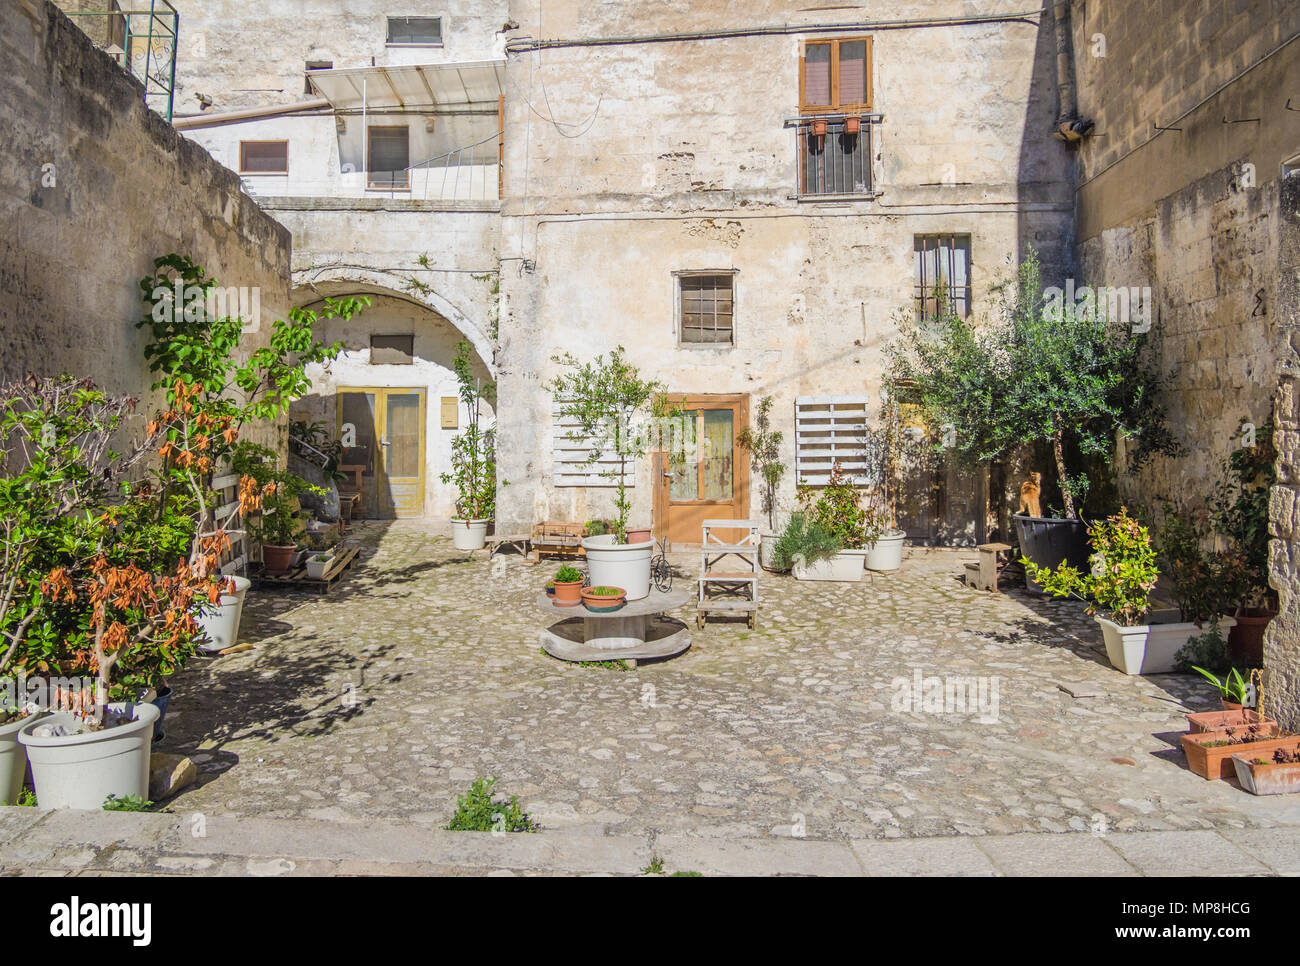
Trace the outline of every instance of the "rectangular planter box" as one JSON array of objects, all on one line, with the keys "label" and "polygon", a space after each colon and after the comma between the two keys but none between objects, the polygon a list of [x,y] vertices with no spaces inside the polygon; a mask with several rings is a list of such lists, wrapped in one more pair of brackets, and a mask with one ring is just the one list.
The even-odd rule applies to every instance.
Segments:
[{"label": "rectangular planter box", "polygon": [[[1167,673],[1176,671],[1176,654],[1190,639],[1203,633],[1206,629],[1190,622],[1180,622],[1178,610],[1152,611],[1147,624],[1131,626],[1119,625],[1099,615],[1095,618],[1102,629],[1108,658],[1115,668],[1128,675]],[[1220,617],[1220,626],[1225,632],[1235,625],[1235,618]]]},{"label": "rectangular planter box", "polygon": [[1186,714],[1189,726],[1189,733],[1200,733],[1224,729],[1230,727],[1244,727],[1254,724],[1276,727],[1276,722],[1263,717],[1252,709],[1241,709]]},{"label": "rectangular planter box", "polygon": [[864,571],[864,563],[867,552],[865,549],[840,550],[833,558],[806,565],[797,560],[792,569],[796,579],[815,581],[837,581],[852,582],[861,581]]},{"label": "rectangular planter box", "polygon": [[[1300,763],[1290,763],[1278,764],[1271,762],[1271,752],[1267,754],[1239,753],[1232,754],[1231,758],[1239,782],[1244,789],[1256,795],[1288,794],[1300,791]],[[1255,759],[1261,757],[1267,760],[1266,764],[1258,764]]]},{"label": "rectangular planter box", "polygon": [[1252,756],[1269,757],[1276,748],[1300,748],[1300,736],[1276,736],[1276,725],[1269,729],[1274,736],[1246,744],[1233,744],[1207,748],[1207,743],[1226,738],[1226,731],[1217,731],[1183,735],[1181,741],[1191,772],[1210,781],[1235,776],[1235,767],[1230,759],[1233,754],[1246,754]]}]

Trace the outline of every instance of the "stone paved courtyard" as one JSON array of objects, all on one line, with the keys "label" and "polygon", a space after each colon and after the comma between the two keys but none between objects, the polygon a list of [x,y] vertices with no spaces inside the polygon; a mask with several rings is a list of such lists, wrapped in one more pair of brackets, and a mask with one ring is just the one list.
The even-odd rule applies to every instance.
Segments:
[{"label": "stone paved courtyard", "polygon": [[[1126,677],[1108,667],[1097,628],[1078,603],[1036,599],[1015,590],[999,598],[965,589],[956,578],[969,551],[912,550],[901,572],[849,584],[811,583],[765,574],[759,627],[711,622],[679,658],[626,670],[564,664],[540,652],[535,594],[558,565],[455,551],[439,526],[369,523],[356,534],[366,549],[349,577],[328,596],[251,591],[241,639],[257,646],[249,652],[195,661],[177,679],[162,750],[188,753],[201,767],[201,782],[168,803],[176,812],[360,822],[383,817],[439,827],[474,777],[494,775],[547,828],[602,827],[611,832],[757,837],[790,835],[796,822],[809,839],[831,840],[1096,830],[1231,829],[1300,823],[1300,810],[1285,800],[1253,798],[1227,782],[1206,782],[1187,771],[1178,743],[1184,712],[1218,704],[1210,688],[1188,676]],[[982,723],[977,715],[893,711],[894,679],[923,675],[997,676],[998,720]],[[691,585],[698,556],[674,554],[681,585]],[[1074,699],[1058,683],[1093,685],[1100,695]],[[678,614],[694,628],[694,609]]]}]

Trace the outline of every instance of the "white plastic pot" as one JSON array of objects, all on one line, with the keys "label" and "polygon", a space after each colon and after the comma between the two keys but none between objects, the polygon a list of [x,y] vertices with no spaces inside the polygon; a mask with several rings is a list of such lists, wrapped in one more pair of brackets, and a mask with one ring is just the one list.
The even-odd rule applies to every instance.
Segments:
[{"label": "white plastic pot", "polygon": [[210,605],[203,604],[203,613],[196,615],[196,621],[209,637],[209,644],[199,646],[205,652],[213,653],[235,645],[237,641],[242,609],[247,591],[251,586],[251,580],[238,576],[234,576],[235,592],[221,595],[218,605],[214,608]]},{"label": "white plastic pot", "polygon": [[615,534],[603,534],[582,539],[582,545],[586,551],[590,586],[612,586],[625,589],[627,601],[645,598],[649,594],[651,559],[655,544],[653,540],[631,544],[615,544]]},{"label": "white plastic pot", "polygon": [[900,569],[902,564],[902,554],[906,531],[897,530],[883,534],[872,544],[867,547],[865,563],[866,568],[873,571],[888,572]]},{"label": "white plastic pot", "polygon": [[315,555],[308,557],[305,564],[307,576],[312,579],[321,579],[333,562],[334,556],[331,554],[323,560],[319,560],[315,559]]},{"label": "white plastic pot", "polygon": [[[1163,610],[1150,613],[1148,624],[1129,626],[1119,625],[1099,615],[1095,617],[1102,630],[1108,658],[1115,668],[1128,675],[1167,673],[1176,671],[1176,653],[1192,638],[1204,633],[1206,629],[1190,622],[1180,622],[1178,610]],[[1231,617],[1220,617],[1220,626],[1226,633],[1237,621]]]},{"label": "white plastic pot", "polygon": [[43,711],[0,726],[0,805],[14,805],[21,793],[27,769],[28,759],[25,746],[18,741],[18,735],[21,729],[43,717]]},{"label": "white plastic pot", "polygon": [[58,712],[24,725],[17,738],[26,748],[31,765],[37,800],[41,808],[101,809],[109,794],[119,799],[134,796],[147,800],[150,754],[154,724],[159,715],[158,708],[148,703],[116,703],[109,705],[110,710],[130,714],[133,720],[101,731],[86,731],[65,735],[38,737],[31,732],[46,726],[76,727],[77,719],[69,712]]},{"label": "white plastic pot", "polygon": [[839,551],[834,557],[807,564],[802,556],[796,556],[792,569],[793,574],[797,580],[857,582],[861,580],[867,551],[863,549],[847,549]]},{"label": "white plastic pot", "polygon": [[487,529],[490,520],[484,519],[474,519],[468,520],[452,518],[451,523],[453,542],[456,549],[469,551],[481,549],[485,546]]}]

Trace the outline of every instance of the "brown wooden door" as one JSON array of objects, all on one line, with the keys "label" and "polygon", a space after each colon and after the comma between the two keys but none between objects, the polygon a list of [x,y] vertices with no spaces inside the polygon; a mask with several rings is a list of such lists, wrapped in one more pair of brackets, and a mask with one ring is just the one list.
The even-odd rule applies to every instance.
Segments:
[{"label": "brown wooden door", "polygon": [[656,497],[654,507],[654,528],[657,536],[667,536],[675,544],[699,544],[704,519],[747,519],[749,515],[749,460],[736,440],[749,419],[747,394],[717,395],[670,396],[669,401],[681,411],[681,418],[694,432],[684,434],[695,442],[678,461],[670,461],[665,453],[656,454]]}]

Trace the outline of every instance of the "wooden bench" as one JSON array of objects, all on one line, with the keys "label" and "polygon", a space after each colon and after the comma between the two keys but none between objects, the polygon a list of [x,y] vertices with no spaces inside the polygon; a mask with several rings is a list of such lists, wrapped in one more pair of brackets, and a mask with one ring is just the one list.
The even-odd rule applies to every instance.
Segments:
[{"label": "wooden bench", "polygon": [[[749,520],[706,519],[703,523],[701,550],[701,572],[698,580],[697,627],[702,628],[709,612],[746,616],[749,628],[755,627],[758,605],[759,552],[760,534],[758,522]],[[714,534],[713,530],[747,530],[745,537],[739,543],[725,543]],[[723,558],[736,558],[727,562],[725,569],[719,566]]]},{"label": "wooden bench", "polygon": [[497,554],[507,549],[513,549],[525,558],[525,562],[535,563],[539,561],[531,559],[530,551],[531,537],[527,534],[495,534],[488,537],[486,543],[489,561]]},{"label": "wooden bench", "polygon": [[999,561],[1000,554],[1009,552],[1014,548],[1004,543],[987,543],[975,547],[980,554],[979,561],[965,564],[965,583],[974,589],[998,593],[998,578],[1009,561]]}]

